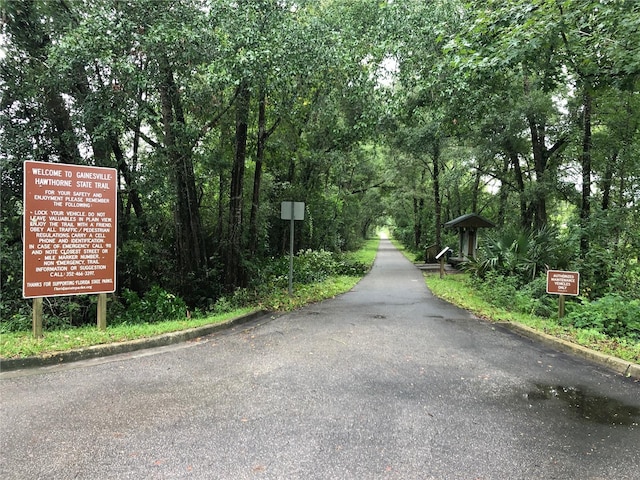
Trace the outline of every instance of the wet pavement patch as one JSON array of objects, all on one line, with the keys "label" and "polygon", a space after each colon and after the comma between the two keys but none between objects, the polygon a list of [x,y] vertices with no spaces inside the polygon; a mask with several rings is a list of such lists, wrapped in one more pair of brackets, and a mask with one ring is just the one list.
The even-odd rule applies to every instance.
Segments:
[{"label": "wet pavement patch", "polygon": [[627,405],[615,399],[592,394],[580,388],[555,385],[535,384],[534,389],[522,395],[529,403],[550,402],[558,402],[569,408],[573,413],[582,419],[600,424],[632,426],[640,424],[640,408],[635,406]]}]

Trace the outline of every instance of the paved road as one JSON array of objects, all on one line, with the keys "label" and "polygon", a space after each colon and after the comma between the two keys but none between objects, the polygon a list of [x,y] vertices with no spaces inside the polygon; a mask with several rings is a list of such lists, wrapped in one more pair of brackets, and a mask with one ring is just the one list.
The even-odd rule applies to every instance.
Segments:
[{"label": "paved road", "polygon": [[640,479],[640,385],[587,363],[553,351],[476,318],[431,296],[420,274],[388,241],[383,241],[373,271],[348,294],[275,318],[266,317],[196,342],[52,370],[0,379],[0,478],[7,479],[371,479]]}]

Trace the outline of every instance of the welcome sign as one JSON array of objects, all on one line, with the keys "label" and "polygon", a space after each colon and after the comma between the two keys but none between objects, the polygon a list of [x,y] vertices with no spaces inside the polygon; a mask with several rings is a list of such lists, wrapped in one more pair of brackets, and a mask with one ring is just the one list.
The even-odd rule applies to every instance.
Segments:
[{"label": "welcome sign", "polygon": [[23,298],[84,294],[107,293],[115,291],[116,277],[117,169],[43,162],[26,161],[24,165]]}]

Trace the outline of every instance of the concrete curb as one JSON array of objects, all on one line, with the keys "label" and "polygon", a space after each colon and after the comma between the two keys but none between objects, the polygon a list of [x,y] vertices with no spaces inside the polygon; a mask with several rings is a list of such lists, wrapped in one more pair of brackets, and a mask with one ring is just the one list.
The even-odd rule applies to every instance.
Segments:
[{"label": "concrete curb", "polygon": [[540,342],[556,350],[575,355],[607,368],[626,377],[632,378],[636,380],[640,380],[640,365],[598,352],[585,347],[553,336],[536,330],[527,326],[516,323],[508,322],[495,322],[498,324],[520,335]]},{"label": "concrete curb", "polygon": [[[132,341],[98,345],[80,349],[54,353],[44,356],[4,359],[0,361],[0,371],[3,372],[34,368],[78,361],[119,354],[128,353],[139,350],[170,345],[188,341],[243,324],[269,314],[269,311],[257,311],[222,323],[195,328]],[[640,380],[640,365],[601,353],[533,329],[524,325],[510,322],[494,322],[520,335],[540,342],[556,350],[575,355],[607,368],[626,377]]]},{"label": "concrete curb", "polygon": [[79,349],[49,354],[45,356],[37,356],[20,358],[2,359],[0,363],[0,371],[2,372],[41,367],[73,362],[107,356],[132,352],[139,350],[170,345],[188,341],[243,324],[269,314],[269,311],[257,311],[220,323],[160,335],[153,337],[123,342],[98,345]]},{"label": "concrete curb", "polygon": [[575,355],[607,368],[626,377],[632,378],[636,380],[640,380],[640,365],[592,350],[588,348],[553,336],[524,325],[512,322],[504,321],[495,321],[487,320],[493,323],[502,326],[520,335],[540,342],[558,351]]}]

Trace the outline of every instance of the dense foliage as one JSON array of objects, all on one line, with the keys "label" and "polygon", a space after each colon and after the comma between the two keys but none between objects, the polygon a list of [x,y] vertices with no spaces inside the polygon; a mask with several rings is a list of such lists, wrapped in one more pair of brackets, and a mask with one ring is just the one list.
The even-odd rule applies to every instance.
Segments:
[{"label": "dense foliage", "polygon": [[[279,219],[280,201],[305,201],[305,222],[295,222],[300,274],[315,279],[314,262],[329,265],[331,274],[344,269],[332,254],[352,249],[379,225],[388,225],[403,242],[419,252],[428,246],[458,245],[455,232],[441,228],[444,223],[464,213],[477,212],[497,223],[497,229],[480,240],[481,250],[472,267],[480,279],[503,278],[518,289],[535,290],[546,267],[576,269],[582,273],[584,307],[601,308],[619,298],[632,307],[640,289],[640,4],[633,0],[384,1],[374,0],[139,0],[131,3],[109,0],[2,0],[0,135],[2,171],[0,260],[2,291],[0,318],[3,323],[28,318],[29,306],[21,297],[22,164],[26,159],[114,167],[119,173],[118,234],[118,291],[114,299],[136,319],[170,298],[182,299],[174,309],[210,308],[221,300],[281,278],[273,274],[288,248],[288,224]],[[48,299],[48,309],[61,323],[92,323],[95,310],[90,297]],[[596,324],[631,323],[627,315],[611,323],[603,313]],[[570,321],[588,324],[587,314],[575,314]]]},{"label": "dense foliage", "polygon": [[[368,2],[344,3],[203,0],[114,2],[105,1],[26,0],[3,2],[2,100],[0,122],[2,153],[2,320],[28,316],[28,305],[20,299],[21,267],[22,161],[35,160],[115,167],[119,171],[118,240],[118,296],[127,308],[145,313],[144,300],[158,289],[182,297],[191,308],[209,306],[239,288],[255,285],[267,260],[288,252],[288,223],[279,219],[281,200],[305,201],[306,221],[296,223],[295,248],[337,252],[356,248],[377,221],[381,158],[370,153],[375,140],[377,97],[375,68],[378,62],[369,49],[377,8],[363,17]],[[82,322],[92,322],[90,299],[79,297],[73,300],[49,299],[51,315],[67,316],[65,303],[82,304]]]},{"label": "dense foliage", "polygon": [[393,216],[404,243],[423,255],[425,246],[457,246],[457,239],[438,228],[445,222],[467,212],[477,212],[497,223],[498,229],[482,232],[478,254],[464,266],[473,273],[477,286],[499,305],[545,316],[555,316],[554,299],[545,293],[544,275],[547,268],[575,270],[581,272],[581,295],[567,306],[570,313],[563,321],[611,335],[638,339],[636,303],[640,296],[640,227],[640,3],[629,1],[574,0],[488,1],[466,2],[399,2],[406,18],[393,42],[399,70],[398,89],[393,93],[398,113],[386,124],[396,149],[389,165],[399,180]]}]

